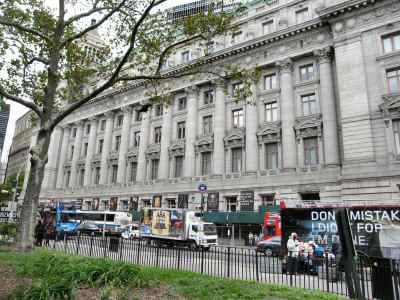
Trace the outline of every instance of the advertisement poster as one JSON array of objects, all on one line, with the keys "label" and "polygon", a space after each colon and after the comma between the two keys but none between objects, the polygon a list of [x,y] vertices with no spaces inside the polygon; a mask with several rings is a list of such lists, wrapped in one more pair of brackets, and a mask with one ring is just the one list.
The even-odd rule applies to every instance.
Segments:
[{"label": "advertisement poster", "polygon": [[152,216],[152,234],[165,236],[169,235],[170,231],[170,211],[156,210],[154,210]]},{"label": "advertisement poster", "polygon": [[[354,244],[357,250],[361,251],[370,256],[396,259],[400,259],[400,208],[392,207],[365,207],[361,208],[349,208],[349,217],[353,235]],[[335,209],[331,208],[310,208],[308,209],[285,209],[281,211],[282,230],[284,237],[282,241],[285,246],[291,233],[295,232],[298,234],[300,241],[307,242],[312,241],[329,249],[331,248],[333,243],[339,243],[338,229],[335,218]]]},{"label": "advertisement poster", "polygon": [[116,211],[118,206],[117,199],[119,198],[113,197],[110,200],[110,211]]},{"label": "advertisement poster", "polygon": [[207,202],[207,211],[218,211],[219,209],[219,193],[208,193]]},{"label": "advertisement poster", "polygon": [[241,191],[240,196],[240,210],[243,211],[254,211],[254,191]]},{"label": "advertisement poster", "polygon": [[188,203],[189,195],[187,194],[178,194],[178,208],[183,209],[187,209],[188,207]]},{"label": "advertisement poster", "polygon": [[158,195],[156,196],[154,196],[153,199],[152,207],[157,208],[161,208],[162,196]]},{"label": "advertisement poster", "polygon": [[137,211],[138,209],[138,199],[139,201],[138,197],[130,197],[129,204],[129,211]]},{"label": "advertisement poster", "polygon": [[182,237],[184,234],[184,219],[183,212],[178,210],[172,210],[171,213],[171,219],[170,217],[171,222],[171,226],[170,235],[176,237]]}]

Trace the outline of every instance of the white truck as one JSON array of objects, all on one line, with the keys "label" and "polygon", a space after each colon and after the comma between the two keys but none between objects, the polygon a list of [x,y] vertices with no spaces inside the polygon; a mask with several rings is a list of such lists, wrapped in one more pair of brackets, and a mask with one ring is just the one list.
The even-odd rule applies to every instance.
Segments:
[{"label": "white truck", "polygon": [[140,230],[140,237],[157,245],[183,246],[187,246],[193,249],[200,248],[207,250],[212,246],[217,246],[217,233],[215,224],[205,222],[201,219],[201,215],[193,211],[181,209],[177,209],[145,208],[143,211],[143,218]]}]

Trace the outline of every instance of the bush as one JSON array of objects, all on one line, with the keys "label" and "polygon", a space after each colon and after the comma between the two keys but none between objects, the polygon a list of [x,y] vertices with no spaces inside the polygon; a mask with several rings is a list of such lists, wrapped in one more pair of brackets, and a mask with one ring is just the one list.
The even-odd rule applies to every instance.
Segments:
[{"label": "bush", "polygon": [[5,236],[9,238],[11,237],[15,237],[17,232],[17,224],[13,223],[0,223],[0,234],[1,236]]}]

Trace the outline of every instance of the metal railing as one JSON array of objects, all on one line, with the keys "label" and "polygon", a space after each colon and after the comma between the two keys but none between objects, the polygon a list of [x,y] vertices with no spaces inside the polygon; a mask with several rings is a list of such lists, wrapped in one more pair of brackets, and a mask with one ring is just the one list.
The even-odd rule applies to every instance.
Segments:
[{"label": "metal railing", "polygon": [[[59,240],[45,240],[42,245],[50,250],[91,257],[107,258],[131,263],[142,266],[172,269],[195,272],[212,276],[286,285],[301,288],[318,290],[335,294],[349,296],[345,280],[345,274],[341,265],[335,258],[326,257],[300,256],[289,262],[286,258],[267,256],[263,253],[257,252],[255,248],[245,247],[216,246],[209,249],[192,249],[181,247],[165,247],[158,245],[153,245],[146,241],[140,240],[128,240],[117,237],[101,237],[82,235],[65,237]],[[372,280],[380,274],[389,274],[393,289],[391,293],[394,297],[385,299],[394,299],[399,300],[400,270],[399,264],[391,260],[389,265],[381,266],[365,258],[358,261],[357,268],[361,289],[365,299],[372,299],[383,293],[386,287],[374,285]],[[293,261],[297,268],[293,268]]]}]

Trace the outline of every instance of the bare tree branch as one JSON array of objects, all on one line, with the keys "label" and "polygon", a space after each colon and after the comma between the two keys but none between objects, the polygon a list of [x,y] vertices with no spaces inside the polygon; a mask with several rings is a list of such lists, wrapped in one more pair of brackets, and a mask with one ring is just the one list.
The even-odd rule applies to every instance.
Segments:
[{"label": "bare tree branch", "polygon": [[73,36],[67,39],[63,42],[61,43],[60,48],[64,47],[73,41],[78,39],[85,35],[87,33],[97,28],[110,18],[113,15],[128,1],[126,0],[122,0],[118,5],[102,18],[99,22],[95,23]]},{"label": "bare tree branch", "polygon": [[16,96],[8,94],[3,88],[4,87],[0,86],[0,95],[1,95],[5,98],[20,104],[32,110],[38,115],[41,120],[43,116],[42,112],[38,106],[32,102],[30,102]]},{"label": "bare tree branch", "polygon": [[[114,71],[110,78],[99,88],[95,90],[88,95],[82,99],[72,104],[58,115],[53,120],[50,125],[49,129],[52,130],[60,122],[67,116],[80,107],[110,87],[115,83],[118,76],[121,70],[126,63],[134,48],[135,43],[137,34],[140,27],[150,13],[153,8],[168,0],[160,0],[157,2],[154,0],[152,0],[148,7],[144,11],[140,18],[136,23],[132,30],[130,38],[130,44],[123,57]],[[119,5],[121,6],[127,0],[125,0]]]},{"label": "bare tree branch", "polygon": [[84,13],[79,14],[72,17],[65,21],[65,26],[68,26],[73,23],[81,19],[89,16],[97,12],[99,12],[111,8],[109,7],[96,7],[97,3],[96,2],[92,9]]},{"label": "bare tree branch", "polygon": [[24,32],[32,34],[48,42],[49,42],[49,38],[47,36],[40,32],[30,28],[28,28],[18,23],[8,21],[0,19],[0,25],[2,25],[14,28]]}]

